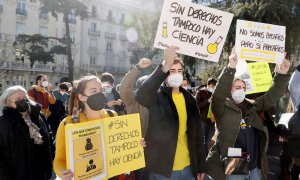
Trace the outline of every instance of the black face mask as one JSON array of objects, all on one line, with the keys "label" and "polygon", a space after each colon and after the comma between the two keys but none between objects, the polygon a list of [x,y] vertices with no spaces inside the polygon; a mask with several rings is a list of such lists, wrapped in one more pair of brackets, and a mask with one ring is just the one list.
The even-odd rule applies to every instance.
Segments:
[{"label": "black face mask", "polygon": [[99,93],[92,95],[86,97],[88,97],[87,99],[87,103],[90,108],[95,111],[98,111],[104,108],[106,104],[106,98],[104,94],[100,92]]},{"label": "black face mask", "polygon": [[15,102],[16,106],[16,110],[19,112],[26,112],[29,108],[29,103],[28,99],[21,99],[23,100],[19,100]]}]

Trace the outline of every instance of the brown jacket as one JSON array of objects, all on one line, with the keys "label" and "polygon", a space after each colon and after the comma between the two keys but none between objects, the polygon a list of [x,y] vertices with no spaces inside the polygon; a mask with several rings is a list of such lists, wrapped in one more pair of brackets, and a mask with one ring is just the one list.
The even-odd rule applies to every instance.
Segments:
[{"label": "brown jacket", "polygon": [[124,77],[121,83],[120,90],[120,95],[126,107],[127,114],[140,113],[141,124],[142,136],[145,137],[147,131],[148,125],[149,114],[148,109],[138,103],[135,99],[135,93],[133,88],[135,84],[137,78],[140,72],[138,69],[134,68],[132,68]]}]

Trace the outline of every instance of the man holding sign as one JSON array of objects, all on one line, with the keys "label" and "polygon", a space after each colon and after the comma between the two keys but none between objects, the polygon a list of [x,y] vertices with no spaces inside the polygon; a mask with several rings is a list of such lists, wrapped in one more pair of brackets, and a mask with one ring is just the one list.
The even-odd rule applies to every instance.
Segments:
[{"label": "man holding sign", "polygon": [[[147,145],[145,149],[145,154],[146,166],[150,171],[150,179],[156,180],[173,179],[179,179],[192,180],[196,178],[200,180],[204,178],[205,166],[205,160],[204,139],[201,128],[199,111],[195,100],[189,92],[180,86],[183,79],[183,62],[178,58],[176,53],[179,48],[172,46],[165,50],[164,61],[163,65],[158,66],[156,70],[146,79],[137,92],[136,100],[142,105],[149,109],[149,121],[148,130],[145,139]],[[160,87],[163,82],[165,86]]]}]

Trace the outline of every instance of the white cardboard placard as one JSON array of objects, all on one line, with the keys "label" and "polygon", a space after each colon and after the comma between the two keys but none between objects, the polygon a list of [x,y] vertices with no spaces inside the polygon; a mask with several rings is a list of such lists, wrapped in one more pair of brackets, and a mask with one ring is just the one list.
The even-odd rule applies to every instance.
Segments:
[{"label": "white cardboard placard", "polygon": [[286,26],[281,26],[275,25],[256,22],[241,20],[237,20],[236,35],[236,40],[235,44],[236,52],[238,55],[238,59],[264,62],[273,63],[280,63],[284,58],[285,47],[286,31]]},{"label": "white cardboard placard", "polygon": [[233,14],[215,9],[180,0],[165,0],[162,10],[154,45],[155,48],[164,49],[171,45],[180,47],[179,53],[215,62],[218,62],[233,17]]}]

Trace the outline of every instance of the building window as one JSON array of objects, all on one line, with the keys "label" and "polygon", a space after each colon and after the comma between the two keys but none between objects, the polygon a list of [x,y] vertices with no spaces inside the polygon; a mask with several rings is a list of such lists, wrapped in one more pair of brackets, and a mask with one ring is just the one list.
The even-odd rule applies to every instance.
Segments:
[{"label": "building window", "polygon": [[72,41],[73,45],[75,42],[75,32],[70,31],[70,37]]},{"label": "building window", "polygon": [[39,31],[40,35],[44,36],[48,36],[48,28],[46,27],[39,27]]},{"label": "building window", "polygon": [[68,16],[69,23],[74,24],[76,24],[76,17],[74,12],[72,11]]},{"label": "building window", "polygon": [[90,56],[90,65],[95,65],[96,63],[96,57]]},{"label": "building window", "polygon": [[106,47],[106,51],[111,52],[112,52],[112,42],[107,42]]},{"label": "building window", "polygon": [[16,25],[16,32],[17,36],[19,34],[24,34],[25,32],[25,25],[26,24],[17,22]]},{"label": "building window", "polygon": [[26,15],[26,3],[25,5],[26,1],[27,0],[18,0],[17,5],[17,14]]},{"label": "building window", "polygon": [[113,15],[111,10],[108,11],[108,15],[107,19],[109,22],[113,22]]},{"label": "building window", "polygon": [[92,17],[96,18],[97,16],[97,7],[96,6],[92,6]]},{"label": "building window", "polygon": [[121,15],[120,24],[123,24],[125,21],[125,14],[123,14]]},{"label": "building window", "polygon": [[91,22],[91,28],[90,26],[91,30],[90,28],[91,32],[94,32],[94,34],[97,30],[97,24],[93,22]]},{"label": "building window", "polygon": [[49,20],[49,17],[47,12],[43,4],[42,7],[40,7],[39,17],[40,19]]}]

